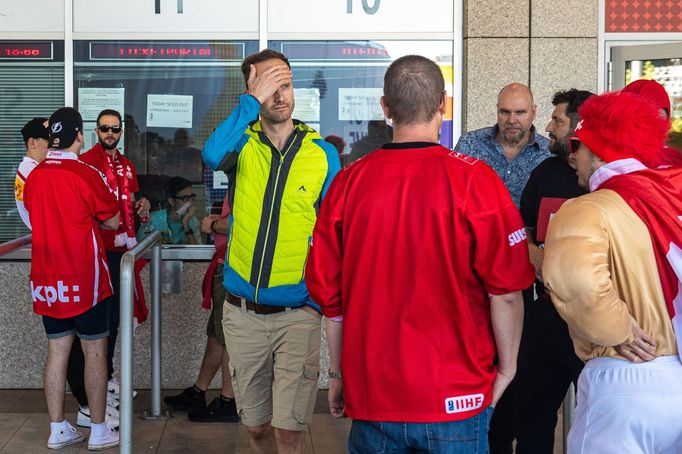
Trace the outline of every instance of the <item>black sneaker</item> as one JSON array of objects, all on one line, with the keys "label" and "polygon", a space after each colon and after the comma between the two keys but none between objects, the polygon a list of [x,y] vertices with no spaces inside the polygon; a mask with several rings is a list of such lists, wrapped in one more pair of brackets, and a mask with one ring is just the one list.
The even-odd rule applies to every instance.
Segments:
[{"label": "black sneaker", "polygon": [[164,401],[168,406],[177,411],[193,411],[206,408],[206,404],[205,393],[197,392],[193,386],[186,388],[179,394],[174,396],[168,396],[164,397]]},{"label": "black sneaker", "polygon": [[204,409],[189,413],[188,414],[188,420],[195,422],[238,422],[240,419],[237,413],[236,404],[234,399],[229,399],[229,402],[217,397]]}]

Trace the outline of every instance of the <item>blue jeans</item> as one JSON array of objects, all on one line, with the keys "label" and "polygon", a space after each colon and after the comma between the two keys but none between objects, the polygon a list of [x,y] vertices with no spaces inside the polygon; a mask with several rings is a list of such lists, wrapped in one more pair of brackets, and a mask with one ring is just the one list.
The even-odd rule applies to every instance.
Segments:
[{"label": "blue jeans", "polygon": [[489,453],[488,444],[488,427],[493,411],[492,407],[488,407],[479,414],[466,420],[436,423],[408,423],[380,422],[355,420],[352,424],[349,440],[349,453],[354,454],[396,454],[405,453],[454,454],[485,454]]}]

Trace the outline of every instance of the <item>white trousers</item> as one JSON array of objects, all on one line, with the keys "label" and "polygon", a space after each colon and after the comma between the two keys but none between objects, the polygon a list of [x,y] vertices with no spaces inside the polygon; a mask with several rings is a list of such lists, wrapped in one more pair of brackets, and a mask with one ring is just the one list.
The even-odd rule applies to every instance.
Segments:
[{"label": "white trousers", "polygon": [[613,358],[596,358],[588,361],[578,380],[577,405],[573,425],[568,437],[568,454],[636,454],[643,453],[682,454],[682,364],[678,356],[667,356],[645,363],[635,363]]}]

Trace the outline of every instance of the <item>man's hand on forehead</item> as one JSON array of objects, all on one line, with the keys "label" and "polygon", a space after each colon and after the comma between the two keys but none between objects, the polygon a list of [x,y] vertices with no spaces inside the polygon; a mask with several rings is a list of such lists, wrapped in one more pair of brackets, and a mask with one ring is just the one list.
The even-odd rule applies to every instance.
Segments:
[{"label": "man's hand on forehead", "polygon": [[284,85],[292,83],[292,72],[286,64],[274,64],[268,67],[260,73],[257,73],[256,65],[251,65],[249,76],[247,83],[248,89],[247,93],[253,95],[262,104],[280,88]]}]

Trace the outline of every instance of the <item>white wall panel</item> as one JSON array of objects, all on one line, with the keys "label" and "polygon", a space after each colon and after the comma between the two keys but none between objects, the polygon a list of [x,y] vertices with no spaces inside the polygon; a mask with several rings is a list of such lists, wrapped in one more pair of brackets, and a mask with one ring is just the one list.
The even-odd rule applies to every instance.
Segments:
[{"label": "white wall panel", "polygon": [[40,33],[51,32],[64,32],[64,4],[63,0],[0,0],[0,32],[4,33],[21,32],[25,33],[28,32]]},{"label": "white wall panel", "polygon": [[258,32],[258,2],[254,0],[121,0],[112,3],[90,0],[74,0],[74,33],[96,33],[109,34],[118,32],[123,33],[211,33]]},{"label": "white wall panel", "polygon": [[268,0],[268,31],[274,33],[344,33],[348,32],[371,33],[453,32],[453,0],[314,0]]}]

